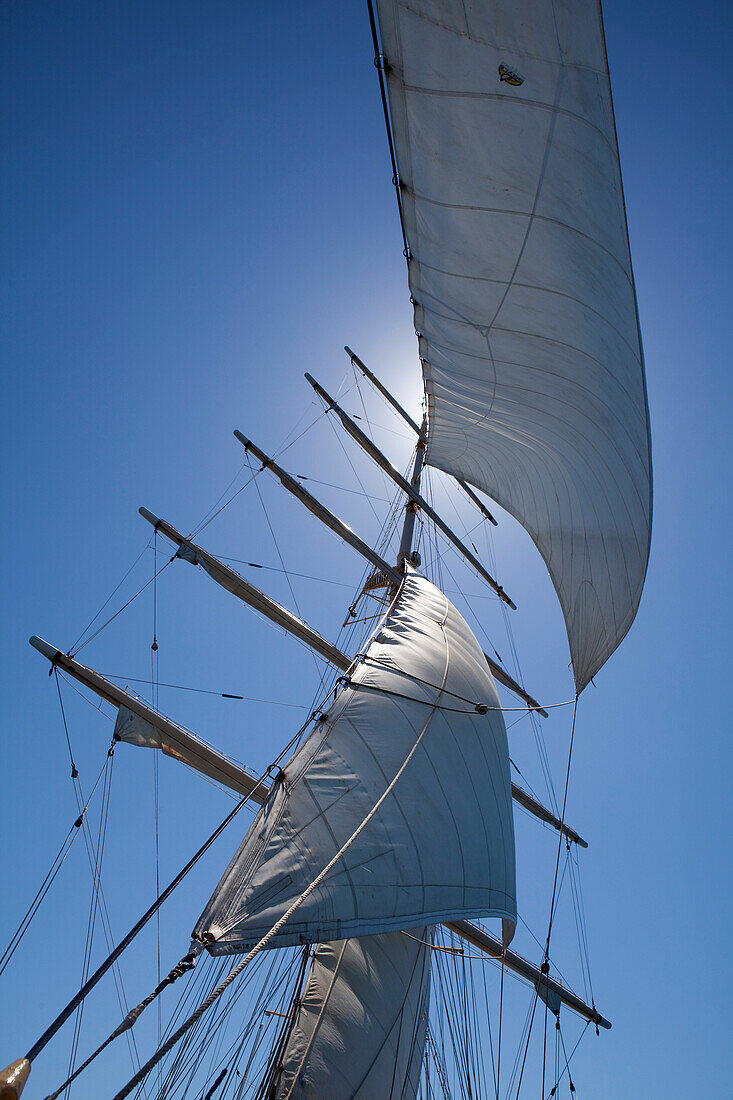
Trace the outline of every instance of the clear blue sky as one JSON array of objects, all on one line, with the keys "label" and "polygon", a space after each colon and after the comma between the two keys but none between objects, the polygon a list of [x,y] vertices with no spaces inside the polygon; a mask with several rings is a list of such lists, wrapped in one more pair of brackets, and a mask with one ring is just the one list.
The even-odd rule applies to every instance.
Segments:
[{"label": "clear blue sky", "polygon": [[[76,813],[55,686],[26,638],[35,632],[67,650],[150,539],[140,503],[190,531],[241,468],[234,427],[274,450],[303,415],[304,428],[318,412],[301,374],[307,369],[334,391],[348,376],[342,345],[349,343],[417,414],[420,395],[417,355],[366,13],[362,2],[304,4],[88,3],[3,6],[3,494],[3,903],[0,914],[3,948]],[[595,997],[615,1029],[582,1044],[574,1073],[581,1097],[723,1095],[729,1091],[731,721],[727,694],[730,629],[731,223],[730,7],[727,3],[606,0],[605,18],[649,384],[655,467],[655,528],[645,596],[631,635],[581,700],[568,818],[592,843],[581,859]],[[311,658],[183,563],[174,564],[159,581],[160,680],[309,705],[316,685]],[[22,1055],[79,983],[89,895],[90,870],[79,842],[2,981],[0,1064]],[[103,879],[116,935],[121,935],[155,894],[151,756],[122,745],[117,751]],[[528,540],[506,519],[496,534],[497,572],[519,606],[514,625],[526,683],[544,701],[571,695],[563,626],[549,582]],[[255,769],[267,764],[298,725],[302,710],[161,690],[161,708]],[[161,764],[161,877],[167,880],[232,803],[194,775],[165,759]],[[356,585],[362,564],[270,483],[262,493],[288,569]],[[102,672],[148,678],[153,605],[147,592],[81,655]],[[216,553],[268,565],[280,565],[257,495],[250,488],[208,529],[201,541]],[[164,968],[186,951],[188,933],[236,843],[229,835],[163,913]],[[532,928],[542,928],[553,839],[522,819],[517,827],[521,906]],[[357,483],[329,424],[321,421],[287,455],[289,468],[344,487]],[[103,763],[112,726],[66,688],[70,735],[86,790]],[[295,594],[304,617],[335,639],[352,593],[347,588],[295,577]],[[156,948],[151,933],[132,951],[124,973],[131,1002],[153,987]],[[110,1095],[130,1070],[122,1044],[73,1093],[78,1097]],[[319,485],[323,498],[370,540],[380,525],[362,497]],[[68,1031],[38,1060],[28,1095],[42,1096],[64,1076]],[[86,1051],[115,1024],[113,995],[106,988],[90,1003],[79,1049]],[[536,754],[526,721],[510,733],[512,752],[542,793]],[[567,740],[567,713],[561,711],[545,728],[558,784]],[[495,600],[473,601],[489,637],[504,656],[506,636]],[[378,428],[377,439],[401,466],[408,458],[409,438]],[[282,602],[294,602],[281,573],[246,573]],[[391,495],[361,456],[347,448],[360,478],[375,497]],[[148,550],[115,599],[118,605],[152,574]],[[371,402],[375,422],[402,431],[386,410]],[[567,936],[568,974],[577,980],[572,940]],[[466,591],[484,594],[477,579],[463,573]],[[155,1036],[141,1030],[141,1051],[149,1053]],[[525,930],[519,949],[538,956]],[[354,390],[344,403],[360,412]]]}]

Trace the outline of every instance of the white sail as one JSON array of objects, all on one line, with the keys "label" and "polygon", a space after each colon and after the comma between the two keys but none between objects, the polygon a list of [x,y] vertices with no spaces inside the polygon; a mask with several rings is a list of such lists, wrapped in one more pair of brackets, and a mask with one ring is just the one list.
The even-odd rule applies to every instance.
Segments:
[{"label": "white sail", "polygon": [[622,640],[636,615],[647,565],[651,523],[651,456],[643,362],[600,6],[592,0],[377,0],[406,235],[410,253],[409,278],[429,409],[428,462],[484,490],[517,518],[531,535],[547,565],[564,611],[577,689],[581,691]]},{"label": "white sail", "polygon": [[390,613],[329,712],[285,768],[196,926],[196,932],[215,954],[245,951],[259,941],[337,854],[388,791],[381,805],[330,872],[269,942],[271,946],[324,941],[379,933],[469,914],[504,917],[508,940],[516,918],[514,842],[506,729],[495,689],[482,650],[462,617],[439,590],[411,569]]},{"label": "white sail", "polygon": [[413,928],[406,934],[399,932],[321,944],[316,950],[294,1024],[286,1045],[273,1095],[274,1100],[412,1100],[417,1096],[426,1033],[430,980],[430,950],[432,927]]}]

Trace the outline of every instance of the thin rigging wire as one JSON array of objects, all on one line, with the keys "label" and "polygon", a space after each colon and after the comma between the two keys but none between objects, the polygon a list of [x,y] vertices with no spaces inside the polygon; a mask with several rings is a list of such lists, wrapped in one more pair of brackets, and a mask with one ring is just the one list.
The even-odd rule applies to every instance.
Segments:
[{"label": "thin rigging wire", "polygon": [[[255,480],[255,486],[262,509],[275,546],[276,551],[292,597],[298,615],[302,619],[303,617],[290,575],[286,567],[279,543],[269,516],[258,482]],[[323,690],[327,673],[319,664],[316,655],[311,648],[307,647],[311,655],[319,682],[317,689],[317,693]],[[246,456],[251,469],[251,459],[248,451]]]},{"label": "thin rigging wire", "polygon": [[[153,604],[153,635],[151,647],[151,675],[153,687],[153,703],[155,711],[159,710],[159,646],[157,638],[158,614],[157,557],[158,549],[158,531],[156,526],[154,533]],[[160,895],[160,841],[159,818],[159,753],[153,752],[154,822],[155,883],[155,897]],[[161,983],[161,975],[160,909],[156,913],[156,962],[157,984]],[[162,1002],[158,997],[157,1006],[158,1043],[160,1043],[162,1034]],[[159,1092],[161,1082],[159,1073],[158,1078]]]},{"label": "thin rigging wire", "polygon": [[256,702],[282,706],[295,709],[307,709],[304,704],[297,704],[261,697],[251,697],[209,689],[205,689],[188,685],[183,685],[128,676],[123,674],[99,673],[111,680],[119,680],[131,683],[138,683],[177,690],[207,694],[236,701]]},{"label": "thin rigging wire", "polygon": [[[571,763],[576,725],[578,697],[576,696],[573,712],[564,789],[560,822],[564,825],[570,774]],[[551,901],[546,944],[545,949],[545,962],[549,957],[550,939],[554,917],[556,896],[556,892],[560,855],[562,848],[563,835],[560,831],[554,875],[552,896]]]},{"label": "thin rigging wire", "polygon": [[47,874],[17,928],[11,937],[7,947],[0,959],[0,975],[3,973],[50,888],[62,865],[69,853],[82,825],[82,819],[88,808],[108,765],[108,756],[105,761],[90,794],[83,807],[81,812],[72,824]]},{"label": "thin rigging wire", "polygon": [[364,497],[378,522],[379,522],[379,516],[369,495],[367,492],[352,460],[331,417],[327,417],[327,422],[330,426],[335,437],[360,487]]},{"label": "thin rigging wire", "polygon": [[[293,577],[297,577],[353,589],[352,583],[338,581],[332,578],[320,577],[291,570],[288,570],[289,575]],[[256,563],[219,554],[217,557],[221,560],[245,565],[254,568],[283,573],[287,571],[277,567]]]},{"label": "thin rigging wire", "polygon": [[[84,812],[90,800],[84,801],[78,770],[74,762],[66,713],[61,692],[58,669],[53,666],[66,741],[71,765],[71,775],[81,826],[94,883],[97,854]],[[100,881],[98,892],[101,902],[102,926],[108,950],[114,943],[104,892]],[[127,1012],[127,1004],[124,984],[120,967],[117,963],[113,969],[113,976],[120,1009],[123,1014]],[[134,1036],[127,1039],[133,1066],[137,1057]],[[101,774],[106,778],[108,765],[113,754],[114,742],[111,743]],[[99,777],[94,786],[92,795],[98,784]]]},{"label": "thin rigging wire", "polygon": [[[157,1051],[123,1089],[115,1096],[114,1100],[123,1100],[129,1093],[157,1064],[190,1027],[194,1025],[259,952],[263,950],[293,914],[307,899],[335,866],[377,813],[396,785],[416,752],[437,710],[437,705],[432,709],[415,741],[395,775],[383,793],[358,826],[321,871],[269,930],[232,970],[216,989]],[[232,926],[223,928],[219,936],[226,935]]]},{"label": "thin rigging wire", "polygon": [[151,544],[148,538],[145,545],[121,579],[101,606],[97,612],[81,632],[71,647],[70,652],[74,650],[84,635],[90,628],[108,604],[131,573]]},{"label": "thin rigging wire", "polygon": [[[86,982],[90,966],[99,901],[102,865],[105,845],[111,788],[112,768],[114,761],[114,746],[108,752],[108,767],[105,772],[96,845],[92,842],[94,858],[92,891],[83,960],[81,985]],[[84,1006],[83,1000],[77,1008],[67,1074],[67,1078],[72,1078],[81,1034]],[[66,1085],[65,1096],[69,1096],[71,1081]]]},{"label": "thin rigging wire", "polygon": [[133,595],[89,637],[79,646],[68,651],[69,656],[75,657],[80,652],[93,640],[139,597],[169,566],[177,558],[175,553],[157,572],[154,576],[144,583]]}]

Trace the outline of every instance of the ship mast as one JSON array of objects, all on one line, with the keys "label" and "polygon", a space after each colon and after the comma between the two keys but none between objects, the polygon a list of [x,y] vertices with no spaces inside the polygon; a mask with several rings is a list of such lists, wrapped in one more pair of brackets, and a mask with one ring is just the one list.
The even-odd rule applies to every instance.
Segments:
[{"label": "ship mast", "polygon": [[[418,510],[418,506],[413,496],[408,495],[405,505],[405,515],[397,563],[398,569],[405,570],[405,563],[412,560],[412,542],[414,531],[415,518]],[[427,421],[423,418],[422,426],[417,444],[412,476],[410,484],[415,494],[419,493],[422,470],[425,456]]]}]

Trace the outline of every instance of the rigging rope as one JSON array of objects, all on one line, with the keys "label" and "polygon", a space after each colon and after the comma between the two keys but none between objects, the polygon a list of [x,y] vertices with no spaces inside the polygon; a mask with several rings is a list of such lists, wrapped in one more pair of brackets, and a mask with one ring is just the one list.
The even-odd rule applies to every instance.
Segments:
[{"label": "rigging rope", "polygon": [[568,1073],[570,1089],[571,1093],[575,1093],[576,1089],[570,1075],[569,1064],[582,1040],[591,1021],[587,1021],[569,1056],[568,1056],[558,1018],[557,1029],[565,1058],[565,1065],[561,1073],[559,1073],[556,1081],[548,1096],[548,1100],[555,1095],[559,1084],[566,1072]]},{"label": "rigging rope", "polygon": [[[86,808],[101,778],[104,778],[104,792],[107,782],[107,772],[114,753],[114,740],[112,741],[103,766],[89,799],[85,802],[78,771],[74,763],[67,718],[60,687],[59,674],[56,666],[52,666],[54,672],[65,735],[71,763],[71,777],[88,858],[92,875],[92,888],[93,892],[97,863],[97,854],[85,815]],[[96,895],[101,901],[100,911],[105,940],[108,950],[114,943],[104,892],[100,881]],[[120,1010],[124,1013],[127,1009],[127,1005],[123,979],[119,965],[115,965],[113,976]],[[131,1058],[134,1066],[137,1055],[134,1039],[128,1044]],[[104,794],[103,796],[101,814],[104,806]]]},{"label": "rigging rope", "polygon": [[195,956],[191,953],[183,958],[158,985],[155,990],[138,1005],[127,1014],[120,1024],[92,1053],[76,1070],[71,1071],[65,1082],[55,1091],[47,1096],[44,1100],[56,1100],[71,1084],[96,1058],[113,1040],[130,1029],[147,1006],[153,1000],[158,997],[164,988],[174,982],[184,973],[195,965]]},{"label": "rigging rope", "polygon": [[579,862],[577,850],[569,855],[570,863],[571,888],[573,893],[574,907],[581,960],[581,964],[584,970],[584,982],[587,975],[586,1000],[590,994],[591,1005],[595,1006],[590,966],[589,948],[587,934],[587,930]]},{"label": "rigging rope", "polygon": [[71,647],[70,652],[74,650],[87,631],[93,624],[111,600],[138,563],[150,545],[150,541],[148,538],[143,548],[110,594],[93,617],[79,635]]},{"label": "rigging rope", "polygon": [[68,656],[75,657],[101,633],[145,591],[169,566],[176,558],[178,554],[174,554],[156,573],[154,577],[151,578],[111,616],[89,637],[80,645],[68,651]]},{"label": "rigging rope", "polygon": [[[279,1040],[272,1050],[268,1064],[255,1100],[264,1100],[267,1093],[275,1088],[275,1077],[283,1068],[281,1060],[285,1052],[287,1041],[295,1024],[306,974],[307,966],[310,956],[310,945],[305,945],[296,981],[292,992],[287,1013],[281,1013],[285,1020],[281,1028]],[[324,997],[320,1012],[306,1047],[290,1088],[283,1100],[288,1100],[307,1056],[312,1042],[326,1008],[328,997]],[[338,963],[331,980],[331,988],[335,981],[338,968]],[[340,962],[348,941],[344,941],[339,962]]]},{"label": "rigging rope", "polygon": [[[82,986],[86,980],[90,966],[101,887],[101,872],[105,845],[111,788],[112,769],[114,761],[114,742],[108,752],[107,765],[105,769],[96,847],[91,839],[91,850],[93,854],[93,869],[92,890],[82,968]],[[80,1039],[84,1005],[83,1001],[78,1005],[74,1027],[69,1062],[68,1074],[72,1076]],[[85,827],[84,820],[81,827]]]},{"label": "rigging rope", "polygon": [[[218,987],[156,1052],[126,1086],[116,1094],[114,1100],[123,1100],[139,1082],[143,1080],[167,1052],[221,995],[257,954],[263,949],[318,886],[342,857],[372,819],[393,790],[418,748],[438,708],[437,703],[432,709],[414,744],[392,780],[378,800],[359,825],[322,870],[259,941],[230,972]],[[444,679],[447,675],[449,666],[446,659]],[[231,928],[226,926],[220,934],[225,935]]]},{"label": "rigging rope", "polygon": [[267,779],[270,774],[326,704],[335,689],[332,689],[323,699],[319,707],[315,708],[291,740],[255,783],[251,791],[242,798],[163,891],[92,976],[82,987],[47,1029],[26,1055],[27,1061],[32,1062],[90,991],[113,964],[201,858]]},{"label": "rigging rope", "polygon": [[[303,617],[290,575],[285,565],[284,559],[260,489],[259,483],[255,480],[255,486],[262,509],[275,546],[276,551],[292,597],[298,615],[302,620]],[[319,692],[325,689],[325,681],[329,671],[319,664],[316,655],[311,648],[307,647],[311,655],[319,682],[316,691]],[[251,470],[251,456],[247,450],[246,458]]]},{"label": "rigging rope", "polygon": [[[571,731],[562,806],[560,817],[561,828],[564,823],[569,783],[571,763],[576,725],[578,698],[577,695],[573,709]],[[547,938],[545,948],[545,962],[547,963],[549,956],[550,939],[554,917],[558,871],[562,847],[563,833],[560,831],[554,875],[553,886],[548,925]]]},{"label": "rigging rope", "polygon": [[109,757],[107,756],[89,796],[67,834],[42,883],[17,928],[11,937],[7,947],[0,958],[0,975],[3,973],[24,936],[33,918],[40,907],[79,833],[83,819],[100,782],[108,767]]},{"label": "rigging rope", "polygon": [[[159,646],[157,638],[158,612],[157,560],[158,548],[158,530],[157,525],[154,530],[153,607],[153,636],[151,646],[151,670],[153,705],[155,710],[159,711]],[[160,847],[159,824],[159,753],[153,752],[154,822],[155,881],[155,892],[156,898],[160,893]],[[160,909],[155,914],[156,926],[156,972],[158,985],[161,981]],[[157,1007],[158,1043],[162,1035],[162,1005],[158,999]]]},{"label": "rigging rope", "polygon": [[[346,582],[341,582],[331,578],[320,577],[290,570],[288,572],[291,577],[297,577],[334,585],[351,589],[353,589],[353,584]],[[277,567],[266,565],[218,554],[217,557],[221,560],[245,565],[253,568],[262,569],[284,573],[285,570]]]},{"label": "rigging rope", "polygon": [[[331,417],[327,417],[327,422],[330,426],[335,437],[360,487],[362,493],[379,523],[379,516],[375,508],[370,496],[367,492],[352,460]],[[325,409],[326,413],[331,409]]]},{"label": "rigging rope", "polygon": [[499,1100],[500,1082],[500,1075],[502,1040],[503,1007],[504,991],[504,975],[505,969],[503,957],[501,963],[500,994],[499,1017],[497,1052],[496,1089],[497,1100]]},{"label": "rigging rope", "polygon": [[249,800],[253,794],[266,780],[270,769],[268,768],[251,791],[235,806],[194,855],[168,885],[92,976],[85,983],[71,1001],[47,1029],[26,1055],[27,1061],[32,1062],[90,991],[113,964],[170,895]]},{"label": "rigging rope", "polygon": [[124,681],[126,683],[136,683],[172,689],[212,695],[229,700],[262,703],[282,706],[294,709],[309,709],[303,704],[297,704],[261,697],[251,697],[208,689],[204,689],[188,685],[183,685],[132,677],[120,674],[100,673],[108,679]]},{"label": "rigging rope", "polygon": [[[470,704],[472,710],[465,710],[461,708],[450,708],[441,705],[440,709],[462,713],[466,713],[494,711],[508,712],[519,711],[525,712],[532,711],[532,707],[514,707],[490,706],[480,701],[475,701],[454,692],[443,689],[443,693]],[[378,658],[373,658],[366,654],[360,654],[359,658],[362,663],[371,663],[387,669],[390,673],[403,676],[429,688],[440,690],[438,686],[402,669],[397,668]],[[427,701],[387,689],[365,683],[358,682],[346,677],[341,677],[342,682],[347,682],[349,686],[377,691],[403,698],[409,701],[421,703]],[[545,708],[559,708],[573,705],[577,700],[572,699],[552,704],[545,704]]]}]

